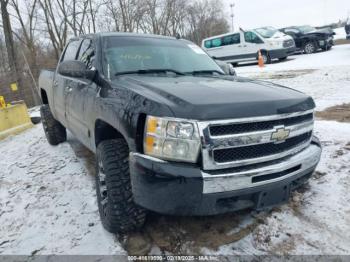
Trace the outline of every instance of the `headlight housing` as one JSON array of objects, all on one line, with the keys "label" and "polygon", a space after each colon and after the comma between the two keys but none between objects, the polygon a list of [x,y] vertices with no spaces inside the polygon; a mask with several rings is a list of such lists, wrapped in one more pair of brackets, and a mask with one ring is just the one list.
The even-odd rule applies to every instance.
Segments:
[{"label": "headlight housing", "polygon": [[278,40],[272,40],[269,42],[270,46],[275,47],[279,47],[283,45],[283,42]]},{"label": "headlight housing", "polygon": [[163,159],[177,161],[189,162],[193,163],[197,162],[200,146],[200,141],[198,129],[196,122],[181,119],[171,118],[164,118],[151,116],[147,116],[145,125],[144,146],[144,153],[156,157]]}]

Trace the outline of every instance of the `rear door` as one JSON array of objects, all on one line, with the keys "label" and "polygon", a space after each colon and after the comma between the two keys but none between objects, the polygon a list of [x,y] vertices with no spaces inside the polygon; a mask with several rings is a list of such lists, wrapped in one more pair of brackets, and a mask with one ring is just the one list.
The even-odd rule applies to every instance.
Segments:
[{"label": "rear door", "polygon": [[[68,124],[69,128],[74,135],[79,138],[82,143],[89,147],[90,145],[90,136],[91,132],[88,127],[88,116],[86,108],[86,105],[89,104],[89,95],[93,96],[97,94],[88,93],[90,86],[95,86],[95,83],[90,80],[78,78],[74,78],[68,90],[67,97],[67,112]],[[95,53],[94,44],[93,39],[87,38],[82,41],[80,49],[78,54],[77,59],[85,64],[87,69],[94,70],[94,61]]]},{"label": "rear door", "polygon": [[[68,127],[67,119],[66,114],[67,116],[66,107],[66,99],[68,92],[69,87],[72,83],[72,78],[68,78],[59,74],[58,71],[58,66],[57,68],[54,79],[53,85],[53,89],[54,105],[52,109],[55,111],[55,116],[64,126]],[[80,40],[74,40],[69,42],[59,62],[60,63],[64,61],[70,60],[74,60],[76,58],[77,54],[80,44]]]}]

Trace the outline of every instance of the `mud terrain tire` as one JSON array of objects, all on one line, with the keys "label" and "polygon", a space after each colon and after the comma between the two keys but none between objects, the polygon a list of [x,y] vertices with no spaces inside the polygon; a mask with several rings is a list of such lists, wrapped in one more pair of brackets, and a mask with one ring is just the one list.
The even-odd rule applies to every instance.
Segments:
[{"label": "mud terrain tire", "polygon": [[96,189],[99,211],[103,226],[108,231],[112,233],[125,233],[140,229],[144,224],[146,216],[146,210],[134,203],[132,194],[129,167],[129,149],[127,144],[124,139],[114,139],[100,142],[97,148],[96,159]]},{"label": "mud terrain tire", "polygon": [[42,123],[45,133],[47,139],[50,145],[57,145],[61,143],[66,141],[67,137],[66,128],[59,122],[54,118],[51,112],[49,105],[42,105],[40,109]]}]

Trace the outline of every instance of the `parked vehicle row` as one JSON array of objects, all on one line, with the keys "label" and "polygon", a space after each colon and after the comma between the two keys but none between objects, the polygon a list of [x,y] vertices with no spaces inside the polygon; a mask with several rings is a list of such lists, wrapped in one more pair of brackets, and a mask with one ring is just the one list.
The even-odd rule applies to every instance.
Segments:
[{"label": "parked vehicle row", "polygon": [[295,44],[293,40],[290,36],[286,35],[271,27],[266,27],[248,31],[244,31],[241,29],[237,32],[225,34],[204,39],[202,42],[202,48],[208,52],[213,58],[235,64],[235,63],[253,61],[258,59],[258,51],[260,50],[263,57],[264,63],[269,63],[275,59],[284,60],[295,51]]},{"label": "parked vehicle row", "polygon": [[334,44],[333,40],[334,32],[330,29],[323,29],[319,30],[310,26],[295,26],[284,28],[279,30],[273,27],[263,27],[245,31],[241,29],[236,32],[214,36],[207,38],[202,41],[202,48],[210,55],[214,58],[223,61],[234,64],[241,62],[257,61],[260,50],[265,64],[271,63],[274,59],[284,60],[290,55],[294,54],[296,51],[311,54],[321,49],[325,51],[330,50]]}]

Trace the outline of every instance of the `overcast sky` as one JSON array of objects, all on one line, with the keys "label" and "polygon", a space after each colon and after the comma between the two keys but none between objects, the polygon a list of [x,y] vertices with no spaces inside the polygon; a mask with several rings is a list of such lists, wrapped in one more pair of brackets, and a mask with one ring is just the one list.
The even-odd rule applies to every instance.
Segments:
[{"label": "overcast sky", "polygon": [[228,17],[230,20],[230,3],[235,2],[234,12],[235,16],[234,18],[235,28],[236,30],[238,25],[243,28],[248,29],[264,26],[273,26],[277,28],[294,25],[302,25],[307,24],[315,26],[319,26],[328,23],[336,22],[340,19],[345,19],[350,13],[350,0],[223,0]]}]

